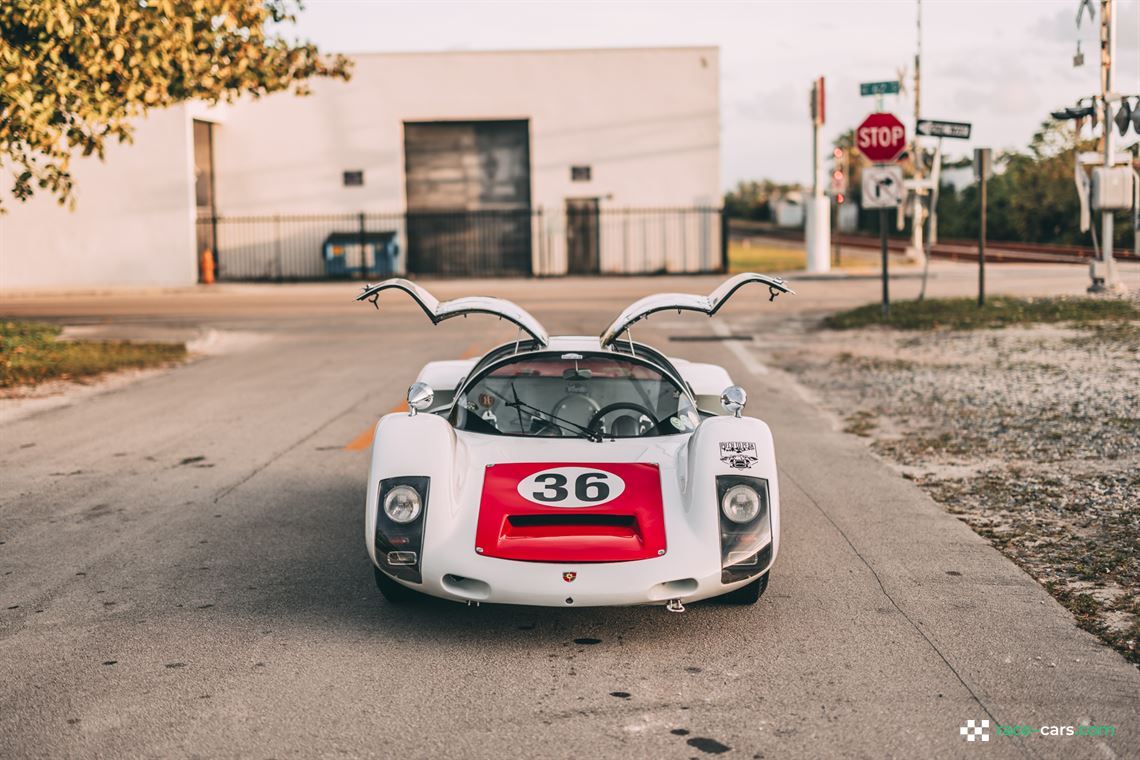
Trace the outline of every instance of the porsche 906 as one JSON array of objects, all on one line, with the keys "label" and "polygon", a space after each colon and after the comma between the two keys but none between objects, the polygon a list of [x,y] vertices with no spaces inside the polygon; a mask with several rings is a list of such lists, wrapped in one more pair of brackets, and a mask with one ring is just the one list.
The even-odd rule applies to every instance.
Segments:
[{"label": "porsche 906", "polygon": [[357,299],[378,305],[381,292],[398,289],[413,298],[433,323],[468,314],[491,314],[517,325],[520,337],[473,359],[431,361],[407,392],[408,411],[385,415],[375,427],[365,509],[365,541],[380,592],[392,603],[406,602],[424,594],[465,603],[499,603],[565,607],[657,604],[682,612],[685,603],[713,597],[736,604],[754,604],[765,591],[780,542],[779,492],[772,434],[765,422],[742,414],[747,398],[722,366],[675,359],[630,337],[630,326],[658,311],[689,310],[713,316],[742,285],[767,285],[770,300],[791,290],[779,279],[747,272],[728,279],[709,296],[664,293],[643,298],[626,308],[599,336],[550,336],[534,317],[512,302],[490,297],[465,297],[442,303],[420,286],[401,278],[367,286]]}]

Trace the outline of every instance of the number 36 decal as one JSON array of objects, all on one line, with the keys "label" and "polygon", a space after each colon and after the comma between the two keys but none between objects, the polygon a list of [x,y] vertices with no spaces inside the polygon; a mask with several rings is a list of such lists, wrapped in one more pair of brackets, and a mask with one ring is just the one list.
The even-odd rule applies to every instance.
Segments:
[{"label": "number 36 decal", "polygon": [[580,508],[598,506],[616,498],[625,490],[625,483],[620,477],[612,473],[583,467],[557,467],[538,472],[520,481],[517,492],[524,498],[534,503],[565,508]]}]

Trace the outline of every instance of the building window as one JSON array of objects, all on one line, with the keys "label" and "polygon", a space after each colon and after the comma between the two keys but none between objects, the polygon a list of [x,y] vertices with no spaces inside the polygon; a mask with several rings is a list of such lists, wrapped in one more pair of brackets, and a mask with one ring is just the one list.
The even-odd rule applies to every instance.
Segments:
[{"label": "building window", "polygon": [[591,181],[591,166],[587,165],[577,165],[575,166],[571,166],[571,181]]},{"label": "building window", "polygon": [[364,186],[364,174],[363,170],[350,170],[343,172],[343,185],[349,187]]}]

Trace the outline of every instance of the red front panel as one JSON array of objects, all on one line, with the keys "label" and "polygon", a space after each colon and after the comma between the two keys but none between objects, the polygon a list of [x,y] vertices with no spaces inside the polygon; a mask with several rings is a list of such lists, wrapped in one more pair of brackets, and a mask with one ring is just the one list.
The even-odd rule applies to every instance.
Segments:
[{"label": "red front panel", "polygon": [[657,464],[633,463],[511,463],[486,467],[476,535],[476,549],[484,556],[517,560],[548,562],[614,562],[646,559],[664,555],[666,544],[660,476]]}]

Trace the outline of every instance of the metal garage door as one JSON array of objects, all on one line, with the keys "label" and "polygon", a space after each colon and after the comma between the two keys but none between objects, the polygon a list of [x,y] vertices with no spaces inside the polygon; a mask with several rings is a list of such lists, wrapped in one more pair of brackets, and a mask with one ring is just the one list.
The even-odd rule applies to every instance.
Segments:
[{"label": "metal garage door", "polygon": [[531,237],[529,123],[525,120],[500,121],[405,123],[405,165],[408,217],[408,272],[453,275],[514,275],[531,273]]}]

